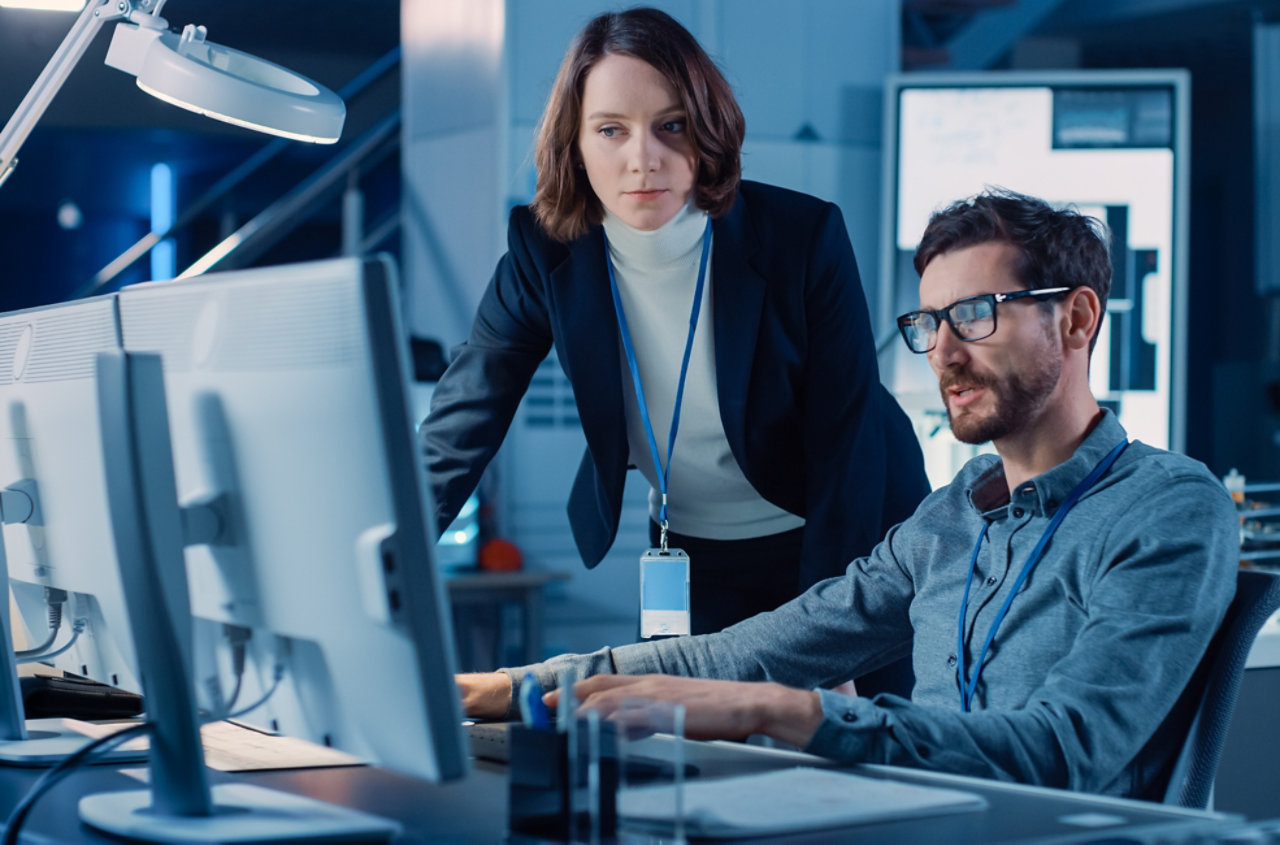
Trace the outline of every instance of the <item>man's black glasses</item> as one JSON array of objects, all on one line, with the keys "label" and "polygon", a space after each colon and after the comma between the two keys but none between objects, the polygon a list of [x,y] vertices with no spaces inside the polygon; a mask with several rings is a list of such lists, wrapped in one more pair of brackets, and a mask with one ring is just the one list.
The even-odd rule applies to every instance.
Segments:
[{"label": "man's black glasses", "polygon": [[913,353],[926,353],[936,346],[938,328],[943,320],[947,322],[956,336],[966,342],[981,340],[992,335],[997,327],[997,304],[1022,298],[1040,299],[1051,297],[1070,291],[1072,287],[1052,287],[1003,293],[985,294],[961,299],[944,308],[937,310],[925,309],[909,312],[897,318],[897,325],[907,345]]}]

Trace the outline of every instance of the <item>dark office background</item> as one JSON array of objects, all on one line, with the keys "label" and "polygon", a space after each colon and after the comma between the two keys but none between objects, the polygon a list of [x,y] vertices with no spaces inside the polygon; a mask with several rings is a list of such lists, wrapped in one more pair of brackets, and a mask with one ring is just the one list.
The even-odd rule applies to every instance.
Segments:
[{"label": "dark office background", "polygon": [[[1236,465],[1258,480],[1280,480],[1280,363],[1274,350],[1280,306],[1254,289],[1252,28],[1256,20],[1280,20],[1280,0],[1020,0],[1048,10],[1015,47],[994,60],[988,67],[1187,68],[1192,78],[1190,297],[1187,450],[1219,474]],[[102,65],[110,35],[102,33],[20,152],[21,165],[0,191],[0,311],[64,300],[82,290],[102,267],[148,230],[147,172],[156,160],[171,164],[177,184],[180,209],[268,140],[173,109],[135,90],[133,78]],[[399,42],[400,0],[367,0],[355,5],[302,0],[195,2],[176,0],[163,9],[171,24],[204,23],[210,40],[269,58],[337,90]],[[253,216],[336,154],[333,148],[293,144],[285,155],[204,214],[177,242],[179,269],[210,247],[221,234]],[[0,118],[6,120],[70,26],[73,16],[0,9]],[[948,39],[989,8],[1011,5],[1010,0],[904,0],[903,62],[907,70],[945,67]],[[258,261],[267,263],[323,257],[339,251],[339,201],[337,197]],[[351,106],[342,144],[349,144],[399,105],[399,87],[394,72]],[[360,176],[370,219],[398,203],[398,154],[393,151]],[[77,229],[60,228],[57,211],[64,200],[75,203],[83,217]],[[144,258],[118,281],[146,279],[150,268]],[[395,237],[381,247],[395,251]]]}]

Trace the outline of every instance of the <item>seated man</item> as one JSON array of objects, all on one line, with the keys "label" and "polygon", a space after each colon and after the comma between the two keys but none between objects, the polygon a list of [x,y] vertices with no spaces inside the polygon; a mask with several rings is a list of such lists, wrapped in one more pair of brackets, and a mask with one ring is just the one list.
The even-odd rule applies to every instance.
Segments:
[{"label": "seated man", "polygon": [[[686,731],[693,738],[740,738],[757,732],[839,760],[904,765],[1105,794],[1158,798],[1178,747],[1157,742],[1141,754],[1185,686],[1223,617],[1234,591],[1238,536],[1235,509],[1221,484],[1199,462],[1132,441],[1114,415],[1098,406],[1088,385],[1089,360],[1110,287],[1109,251],[1093,220],[1011,192],[986,192],[933,215],[915,257],[922,307],[897,320],[910,349],[930,357],[956,438],[969,443],[993,442],[999,456],[977,456],[844,575],[821,582],[793,601],[715,634],[635,644],[498,673],[459,676],[465,709],[473,715],[501,718],[512,713],[511,682],[530,670],[547,689],[569,667],[584,679],[574,689],[585,707],[611,712],[628,696],[680,701],[687,707]],[[824,688],[910,653],[917,681],[910,701],[884,694],[868,701]]]}]

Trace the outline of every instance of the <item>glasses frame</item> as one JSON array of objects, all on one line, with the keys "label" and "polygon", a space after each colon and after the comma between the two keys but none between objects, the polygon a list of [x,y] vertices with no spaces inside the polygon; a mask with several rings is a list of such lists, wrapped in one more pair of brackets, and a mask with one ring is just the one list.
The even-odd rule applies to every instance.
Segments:
[{"label": "glasses frame", "polygon": [[[916,354],[925,354],[936,347],[938,330],[944,321],[949,325],[954,335],[963,342],[974,342],[988,338],[995,333],[998,323],[998,304],[1005,302],[1023,299],[1043,299],[1069,292],[1078,286],[1062,286],[1056,287],[977,295],[962,298],[941,309],[920,309],[903,314],[897,318],[897,325],[901,335],[909,350]],[[952,317],[952,310],[960,305],[975,301],[988,301],[991,306],[991,331],[979,336],[966,337],[961,333]],[[908,334],[908,327],[917,320],[919,315],[930,315],[935,323],[931,341],[925,349],[915,349]]]}]

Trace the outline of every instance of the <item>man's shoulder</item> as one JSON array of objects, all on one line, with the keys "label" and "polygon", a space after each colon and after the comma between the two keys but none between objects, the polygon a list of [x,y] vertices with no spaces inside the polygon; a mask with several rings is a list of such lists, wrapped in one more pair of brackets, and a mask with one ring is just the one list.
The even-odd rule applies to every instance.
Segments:
[{"label": "man's shoulder", "polygon": [[1147,503],[1158,501],[1161,514],[1171,508],[1181,511],[1193,511],[1198,515],[1195,520],[1235,522],[1235,506],[1222,482],[1201,462],[1182,454],[1151,446],[1140,441],[1132,441],[1113,470],[1118,493],[1135,506],[1145,507]]},{"label": "man's shoulder", "polygon": [[1128,464],[1153,479],[1192,479],[1206,481],[1221,487],[1220,482],[1203,463],[1186,455],[1152,446],[1135,439],[1127,446],[1122,466]]}]

